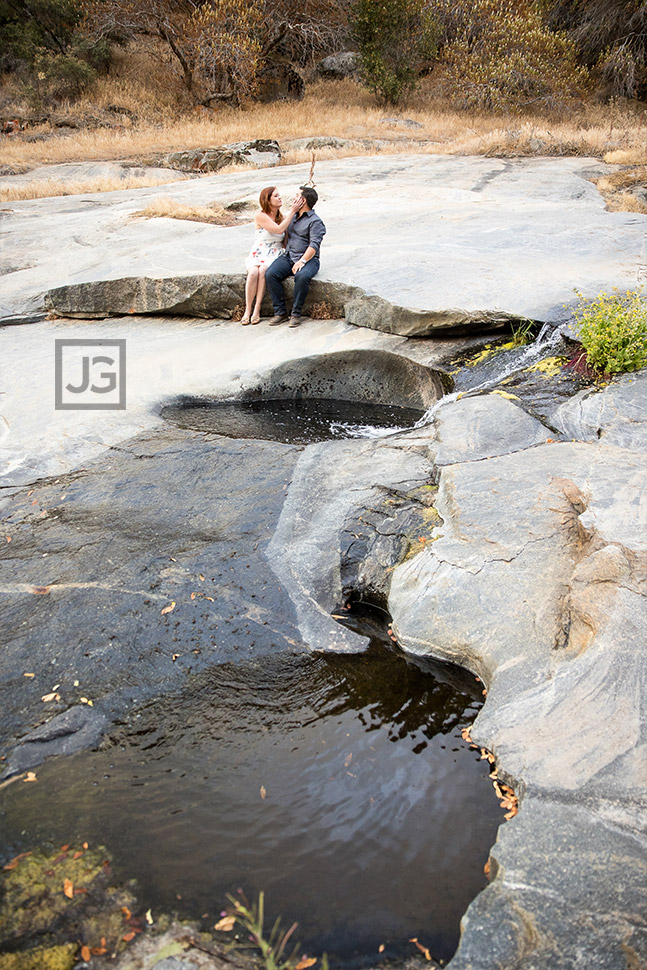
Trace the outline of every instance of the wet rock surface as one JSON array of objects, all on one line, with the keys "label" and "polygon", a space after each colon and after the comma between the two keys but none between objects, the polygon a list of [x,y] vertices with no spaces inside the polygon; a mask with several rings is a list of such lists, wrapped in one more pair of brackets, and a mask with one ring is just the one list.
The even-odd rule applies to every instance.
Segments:
[{"label": "wet rock surface", "polygon": [[[21,743],[9,760],[5,775],[21,771],[46,757],[95,743],[102,728],[148,697],[176,688],[191,673],[212,664],[270,650],[304,649],[287,596],[269,576],[264,553],[300,450],[271,442],[214,442],[185,430],[167,429],[134,440],[80,472],[13,493],[2,501],[2,517],[13,541],[4,548],[2,632],[4,671],[0,724],[5,745],[12,737]],[[83,712],[83,699],[92,701],[91,713]]]}]

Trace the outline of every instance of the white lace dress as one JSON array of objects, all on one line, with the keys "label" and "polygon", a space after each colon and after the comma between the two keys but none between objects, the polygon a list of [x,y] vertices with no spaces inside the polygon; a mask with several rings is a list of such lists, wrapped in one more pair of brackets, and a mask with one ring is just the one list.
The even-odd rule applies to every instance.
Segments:
[{"label": "white lace dress", "polygon": [[248,272],[250,268],[263,265],[268,266],[280,255],[284,254],[285,251],[283,247],[284,233],[273,233],[263,228],[257,228],[255,232],[253,245],[247,258],[245,263],[245,267]]}]

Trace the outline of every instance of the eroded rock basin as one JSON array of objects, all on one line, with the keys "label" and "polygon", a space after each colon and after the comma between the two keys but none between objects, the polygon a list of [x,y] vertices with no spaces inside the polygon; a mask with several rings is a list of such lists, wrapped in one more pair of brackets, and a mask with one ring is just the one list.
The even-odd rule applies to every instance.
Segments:
[{"label": "eroded rock basin", "polygon": [[372,966],[382,945],[383,959],[412,956],[411,937],[419,938],[437,959],[449,960],[457,945],[461,913],[486,882],[483,868],[502,816],[484,765],[460,736],[482,705],[481,685],[459,669],[427,661],[412,662],[388,647],[378,629],[367,653],[350,657],[281,653],[237,664],[228,663],[196,676],[182,692],[152,702],[111,732],[98,753],[82,753],[40,766],[37,785],[14,784],[0,793],[4,861],[35,845],[104,844],[112,856],[113,879],[121,886],[136,878],[138,905],[158,917],[172,911],[211,930],[229,894],[241,887],[251,900],[264,891],[270,924],[277,915],[300,922],[297,937],[309,954],[328,953],[335,967]]}]

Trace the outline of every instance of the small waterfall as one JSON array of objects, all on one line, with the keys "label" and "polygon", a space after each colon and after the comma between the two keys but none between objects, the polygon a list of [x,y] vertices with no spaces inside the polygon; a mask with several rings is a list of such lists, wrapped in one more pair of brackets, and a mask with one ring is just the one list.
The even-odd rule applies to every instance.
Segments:
[{"label": "small waterfall", "polygon": [[472,396],[497,385],[502,381],[516,373],[525,369],[543,358],[553,355],[563,343],[563,339],[558,329],[545,322],[534,342],[518,349],[518,352],[512,351],[494,356],[491,362],[494,366],[494,373],[490,372],[488,377],[468,389],[456,391],[445,395],[432,405],[414,426],[418,428],[431,422],[438,410],[454,402],[460,397]]}]

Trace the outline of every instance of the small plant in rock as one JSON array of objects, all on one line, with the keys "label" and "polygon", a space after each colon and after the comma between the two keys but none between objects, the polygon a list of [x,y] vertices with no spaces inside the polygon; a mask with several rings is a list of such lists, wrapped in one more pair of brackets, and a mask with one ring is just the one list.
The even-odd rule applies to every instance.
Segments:
[{"label": "small plant in rock", "polygon": [[[259,950],[265,970],[306,970],[318,963],[317,959],[299,955],[300,951],[300,944],[293,942],[288,952],[288,945],[298,924],[294,923],[285,931],[281,929],[280,918],[276,919],[268,935],[264,933],[264,893],[260,891],[257,904],[250,904],[240,889],[237,896],[228,896],[231,905],[221,914],[222,918],[215,926],[216,930],[231,931],[237,923],[246,933],[250,943],[234,943],[231,949],[249,947]],[[320,970],[329,970],[325,953],[320,962]]]},{"label": "small plant in rock", "polygon": [[647,297],[643,290],[620,292],[615,291],[611,295],[602,293],[592,300],[587,300],[578,292],[579,302],[574,312],[578,334],[585,352],[588,367],[599,375],[609,375],[636,370],[647,365]]},{"label": "small plant in rock", "polygon": [[520,347],[531,343],[534,339],[534,323],[530,320],[522,319],[511,325],[511,340],[506,345],[507,348],[511,343],[511,347]]}]

